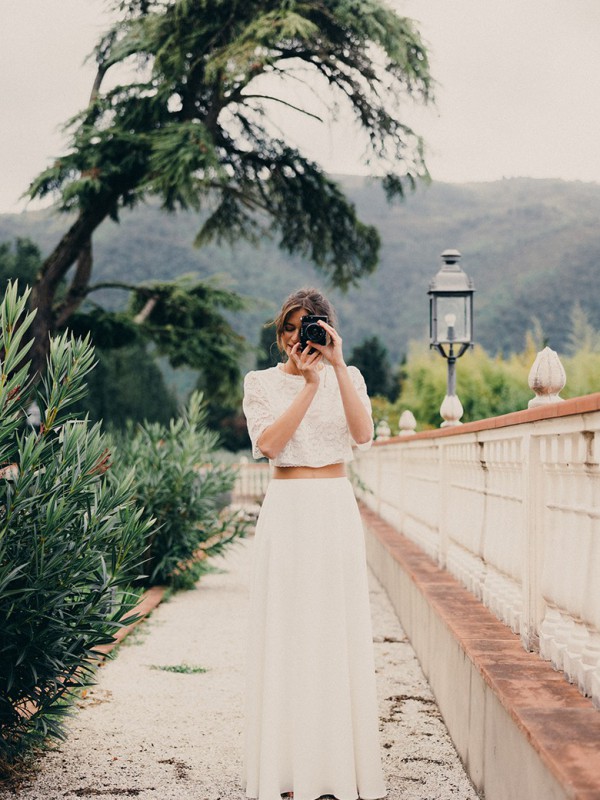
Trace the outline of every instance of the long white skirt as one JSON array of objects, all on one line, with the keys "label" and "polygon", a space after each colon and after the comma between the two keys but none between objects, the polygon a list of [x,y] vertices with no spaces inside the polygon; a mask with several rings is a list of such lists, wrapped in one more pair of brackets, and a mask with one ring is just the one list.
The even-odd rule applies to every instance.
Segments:
[{"label": "long white skirt", "polygon": [[256,529],[248,627],[244,783],[247,797],[262,800],[280,800],[281,793],[294,792],[294,800],[315,800],[326,793],[342,800],[382,798],[386,793],[381,766],[371,624],[363,528],[352,488],[347,478],[274,480],[270,482]]}]

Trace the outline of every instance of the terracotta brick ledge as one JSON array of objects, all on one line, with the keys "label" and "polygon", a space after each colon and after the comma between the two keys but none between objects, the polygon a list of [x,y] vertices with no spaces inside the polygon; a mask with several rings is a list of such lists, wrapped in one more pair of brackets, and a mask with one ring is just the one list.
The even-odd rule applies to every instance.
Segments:
[{"label": "terracotta brick ledge", "polygon": [[561,402],[549,403],[541,406],[465,423],[460,425],[421,431],[410,435],[400,435],[373,442],[374,446],[384,446],[390,443],[412,441],[422,439],[441,438],[468,433],[475,433],[493,429],[563,417],[579,414],[592,413],[600,410],[600,392],[568,399]]},{"label": "terracotta brick ledge", "polygon": [[464,652],[553,776],[563,786],[566,795],[574,800],[600,800],[600,714],[587,699],[558,672],[536,654],[524,650],[518,637],[479,602],[448,571],[441,569],[421,549],[360,502],[361,512],[365,525],[409,577],[434,611],[450,630]]}]

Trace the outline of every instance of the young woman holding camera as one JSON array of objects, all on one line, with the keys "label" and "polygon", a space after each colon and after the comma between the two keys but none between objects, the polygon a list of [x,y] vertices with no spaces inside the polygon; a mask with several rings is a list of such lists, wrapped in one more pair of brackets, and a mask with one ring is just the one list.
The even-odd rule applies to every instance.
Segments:
[{"label": "young woman holding camera", "polygon": [[[281,795],[308,800],[331,794],[339,800],[374,800],[386,795],[381,766],[371,624],[363,530],[352,488],[346,476],[345,463],[352,459],[352,447],[369,448],[373,433],[370,403],[360,371],[345,364],[340,336],[334,327],[335,314],[328,300],[315,289],[304,289],[289,296],[275,321],[277,343],[285,360],[273,368],[247,373],[244,384],[244,408],[255,458],[268,457],[273,471],[256,528],[248,635],[244,782],[247,798],[279,800]],[[329,319],[309,322],[307,344],[305,316],[316,315]],[[318,325],[326,335],[320,338],[312,325]]]}]

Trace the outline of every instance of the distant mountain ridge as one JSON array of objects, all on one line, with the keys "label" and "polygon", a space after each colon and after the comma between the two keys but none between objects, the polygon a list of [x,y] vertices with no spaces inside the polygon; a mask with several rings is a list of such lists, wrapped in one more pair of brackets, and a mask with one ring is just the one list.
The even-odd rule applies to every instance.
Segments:
[{"label": "distant mountain ridge", "polygon": [[[454,247],[463,253],[462,266],[475,281],[475,338],[490,352],[520,350],[526,333],[537,316],[551,347],[562,351],[568,338],[572,305],[579,302],[596,328],[600,328],[600,293],[596,289],[600,264],[600,184],[552,180],[510,179],[490,183],[456,184],[435,183],[420,187],[403,202],[388,206],[378,184],[357,176],[339,176],[338,180],[355,203],[361,220],[377,225],[383,241],[379,269],[345,294],[329,291],[338,313],[346,350],[375,334],[385,342],[392,360],[398,363],[412,339],[426,340],[428,321],[427,284],[441,266],[440,252]],[[94,281],[165,279],[193,271],[203,278],[219,275],[230,288],[255,299],[250,309],[234,319],[237,328],[255,345],[263,322],[273,316],[284,296],[297,287],[313,283],[328,291],[327,282],[310,264],[282,253],[275,244],[266,242],[257,250],[242,242],[234,248],[210,246],[197,250],[192,244],[201,222],[193,213],[166,214],[153,205],[123,213],[120,225],[108,221],[96,232]],[[0,242],[26,235],[38,243],[44,253],[49,251],[68,227],[68,218],[46,211],[0,215]],[[104,293],[103,300],[113,305],[123,302],[123,292]]]}]

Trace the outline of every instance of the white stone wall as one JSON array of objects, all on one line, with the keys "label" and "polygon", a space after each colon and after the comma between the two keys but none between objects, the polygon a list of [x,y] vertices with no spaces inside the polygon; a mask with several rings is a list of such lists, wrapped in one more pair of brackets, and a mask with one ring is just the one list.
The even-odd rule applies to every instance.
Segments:
[{"label": "white stone wall", "polygon": [[382,443],[356,457],[357,494],[375,511],[456,576],[491,611],[521,637],[525,649],[537,650],[600,705],[600,410],[496,427],[482,426],[481,430],[452,431],[452,435],[416,436]]}]

